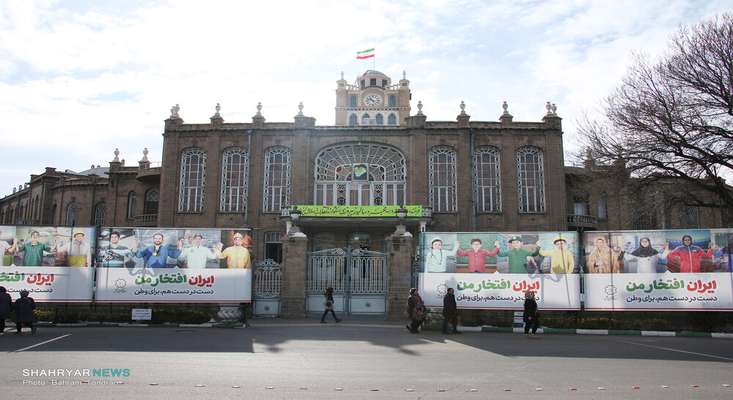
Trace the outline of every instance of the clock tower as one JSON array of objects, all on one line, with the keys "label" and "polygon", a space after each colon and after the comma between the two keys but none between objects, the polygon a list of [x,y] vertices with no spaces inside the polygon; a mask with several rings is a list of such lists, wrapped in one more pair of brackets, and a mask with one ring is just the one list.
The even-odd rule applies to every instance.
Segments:
[{"label": "clock tower", "polygon": [[381,72],[373,70],[368,70],[356,79],[353,85],[348,84],[341,73],[341,79],[337,81],[336,98],[336,126],[405,126],[405,120],[410,114],[410,106],[411,94],[405,72],[399,84],[393,85],[390,78]]}]

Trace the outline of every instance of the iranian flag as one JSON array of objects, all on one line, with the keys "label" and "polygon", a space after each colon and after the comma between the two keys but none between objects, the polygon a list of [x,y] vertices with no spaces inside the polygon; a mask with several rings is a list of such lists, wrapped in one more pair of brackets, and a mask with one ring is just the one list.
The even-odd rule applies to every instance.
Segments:
[{"label": "iranian flag", "polygon": [[370,48],[362,51],[357,52],[357,56],[356,58],[361,60],[375,57],[375,53],[374,48]]}]

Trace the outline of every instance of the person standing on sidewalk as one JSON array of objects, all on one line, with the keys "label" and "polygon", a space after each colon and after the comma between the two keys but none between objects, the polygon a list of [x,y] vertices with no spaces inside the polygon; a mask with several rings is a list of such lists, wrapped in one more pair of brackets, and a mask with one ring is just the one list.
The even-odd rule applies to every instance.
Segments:
[{"label": "person standing on sidewalk", "polygon": [[452,333],[457,334],[462,333],[457,330],[457,306],[454,294],[453,288],[448,288],[446,294],[443,299],[443,325],[442,332],[445,334],[449,334],[448,327],[449,322],[452,326]]},{"label": "person standing on sidewalk", "polygon": [[12,310],[12,300],[10,296],[7,292],[5,287],[0,286],[0,335],[3,335],[5,330],[5,320],[10,314]]},{"label": "person standing on sidewalk", "polygon": [[411,288],[409,293],[410,293],[407,304],[407,312],[411,322],[408,326],[407,324],[406,327],[411,333],[416,334],[425,317],[425,307],[423,301],[418,293],[416,288]]},{"label": "person standing on sidewalk", "polygon": [[31,328],[32,335],[36,333],[36,327],[34,324],[34,315],[33,311],[36,307],[34,300],[29,296],[29,292],[23,289],[20,293],[20,297],[15,302],[14,307],[16,314],[16,326],[17,330],[16,334],[21,334],[23,324],[25,324]]},{"label": "person standing on sidewalk", "polygon": [[324,295],[326,299],[324,306],[325,306],[324,312],[321,319],[320,323],[326,323],[325,319],[329,311],[331,313],[334,319],[337,323],[341,321],[336,315],[333,309],[334,302],[333,291],[334,291],[332,287],[328,287],[325,292]]},{"label": "person standing on sidewalk", "polygon": [[524,331],[528,338],[531,330],[531,334],[535,335],[537,330],[539,326],[539,321],[538,306],[536,301],[535,296],[533,291],[527,291],[525,294],[524,310],[523,315],[523,319],[525,323]]}]

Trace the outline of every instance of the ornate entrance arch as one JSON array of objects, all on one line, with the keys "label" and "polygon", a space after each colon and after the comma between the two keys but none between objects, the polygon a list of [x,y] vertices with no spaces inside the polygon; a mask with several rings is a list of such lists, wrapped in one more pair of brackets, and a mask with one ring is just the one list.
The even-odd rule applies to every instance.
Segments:
[{"label": "ornate entrance arch", "polygon": [[315,167],[315,188],[314,199],[316,204],[327,205],[405,205],[406,181],[407,170],[405,159],[402,153],[392,146],[376,143],[344,143],[327,147],[320,151],[316,158]]}]

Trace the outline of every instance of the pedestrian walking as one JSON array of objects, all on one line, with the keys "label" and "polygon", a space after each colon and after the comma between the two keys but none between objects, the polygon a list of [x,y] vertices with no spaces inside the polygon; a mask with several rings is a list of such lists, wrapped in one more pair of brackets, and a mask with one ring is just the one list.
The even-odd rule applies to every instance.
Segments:
[{"label": "pedestrian walking", "polygon": [[457,306],[454,294],[453,288],[448,288],[446,294],[443,299],[443,325],[442,332],[445,334],[449,334],[448,327],[449,322],[452,326],[452,333],[458,334],[462,333],[457,330],[457,319],[458,315]]},{"label": "pedestrian walking", "polygon": [[328,313],[330,312],[337,323],[341,321],[336,315],[333,309],[334,302],[333,291],[334,291],[332,287],[328,287],[324,294],[326,300],[324,305],[325,307],[320,323],[326,323],[325,319]]},{"label": "pedestrian walking", "polygon": [[525,334],[529,337],[531,328],[531,334],[535,335],[537,330],[539,326],[539,320],[538,307],[537,303],[535,299],[535,295],[533,291],[526,291],[525,296],[523,318],[525,325],[524,330]]},{"label": "pedestrian walking", "polygon": [[25,324],[31,328],[32,335],[36,333],[36,327],[34,324],[34,315],[33,311],[36,307],[34,300],[29,296],[29,292],[23,289],[20,293],[20,297],[15,301],[14,308],[16,315],[16,322],[17,334],[21,334],[22,326]]},{"label": "pedestrian walking", "polygon": [[411,288],[409,293],[410,293],[407,304],[407,312],[411,322],[408,326],[407,324],[406,327],[411,333],[415,334],[419,332],[419,327],[423,322],[425,318],[425,314],[426,310],[423,301],[420,296],[416,288]]},{"label": "pedestrian walking", "polygon": [[0,335],[3,335],[5,330],[6,325],[5,323],[6,319],[10,314],[13,308],[12,304],[12,300],[5,287],[0,286]]}]

